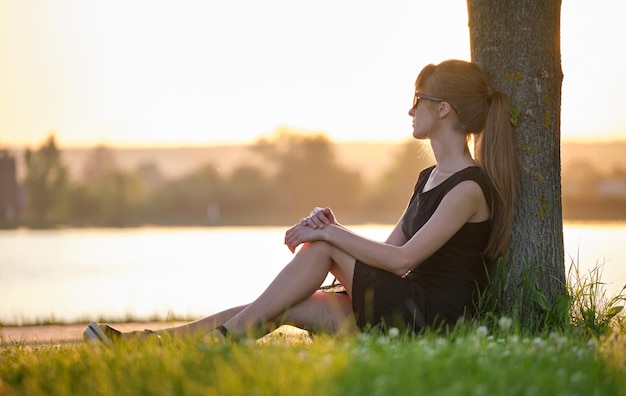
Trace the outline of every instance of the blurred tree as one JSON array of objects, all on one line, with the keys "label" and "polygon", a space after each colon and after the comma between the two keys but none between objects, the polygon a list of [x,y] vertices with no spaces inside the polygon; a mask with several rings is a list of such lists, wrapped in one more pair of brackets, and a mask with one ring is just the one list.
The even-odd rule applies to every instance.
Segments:
[{"label": "blurred tree", "polygon": [[241,165],[235,169],[228,179],[224,182],[223,191],[223,195],[221,201],[221,213],[229,223],[242,224],[265,224],[273,222],[274,214],[278,212],[278,204],[277,187],[262,169],[249,165]]},{"label": "blurred tree", "polygon": [[97,226],[101,224],[100,215],[100,204],[93,190],[87,184],[81,183],[72,184],[68,193],[67,202],[68,221],[77,226]]},{"label": "blurred tree", "polygon": [[134,210],[141,202],[143,190],[140,182],[137,176],[127,172],[116,170],[103,175],[100,183],[95,189],[96,193],[99,198],[101,213],[101,221],[103,225],[108,226],[121,227],[129,224]]},{"label": "blurred tree", "polygon": [[273,177],[280,193],[279,202],[283,210],[288,212],[290,216],[300,217],[307,214],[314,206],[328,206],[338,211],[338,215],[352,216],[356,213],[362,202],[363,182],[359,173],[345,168],[336,161],[332,143],[323,133],[311,134],[296,133],[286,129],[282,129],[269,138],[263,138],[257,141],[255,150],[263,155],[273,167]]},{"label": "blurred tree", "polygon": [[174,224],[188,224],[203,225],[207,224],[209,212],[217,213],[221,211],[223,184],[222,178],[214,165],[209,163],[189,174],[177,179],[165,183],[152,194],[144,204],[143,218],[152,222]]},{"label": "blurred tree", "polygon": [[142,184],[147,192],[151,192],[155,190],[161,186],[165,183],[165,178],[162,173],[158,166],[155,162],[142,162],[137,168],[136,173],[140,180],[141,180]]},{"label": "blurred tree", "polygon": [[372,185],[368,195],[367,212],[373,216],[369,221],[388,223],[395,223],[401,216],[413,192],[413,187],[416,183],[420,171],[434,163],[429,145],[424,142],[413,139],[407,141],[398,147],[394,162],[390,166]]},{"label": "blurred tree", "polygon": [[593,166],[589,160],[580,159],[571,163],[567,168],[563,170],[563,175],[562,182],[563,186],[562,191],[564,199],[567,197],[581,197],[588,198],[597,196],[597,187],[603,178],[602,174]]},{"label": "blurred tree", "polygon": [[117,163],[113,150],[106,146],[100,144],[92,149],[87,156],[83,165],[82,173],[83,180],[91,183],[96,182],[96,183],[106,177],[106,175],[119,169]]},{"label": "blurred tree", "polygon": [[51,134],[40,148],[36,151],[32,151],[27,147],[24,156],[26,168],[26,174],[24,183],[27,192],[28,210],[34,225],[39,226],[48,226],[55,221],[51,215],[55,209],[57,209],[61,203],[61,198],[66,192],[68,183],[67,170],[62,161],[61,154],[57,147],[54,134]]},{"label": "blurred tree", "polygon": [[11,228],[17,225],[18,205],[18,190],[16,158],[7,150],[3,150],[0,146],[0,228]]},{"label": "blurred tree", "polygon": [[139,176],[124,171],[118,168],[113,150],[103,145],[98,145],[90,152],[85,161],[83,168],[83,176],[84,184],[74,187],[68,200],[71,204],[70,209],[73,221],[83,225],[122,226],[129,224],[130,219],[143,198],[143,189]]}]

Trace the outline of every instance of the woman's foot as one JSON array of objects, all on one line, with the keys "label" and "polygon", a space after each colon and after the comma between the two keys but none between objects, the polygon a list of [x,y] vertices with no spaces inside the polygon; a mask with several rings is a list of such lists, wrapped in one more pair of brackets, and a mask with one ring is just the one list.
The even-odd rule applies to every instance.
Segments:
[{"label": "woman's foot", "polygon": [[126,333],[123,333],[107,324],[99,324],[95,322],[91,322],[83,334],[83,339],[88,342],[102,343],[106,345],[112,345],[119,342],[121,340],[146,340],[151,338],[158,340],[159,344],[161,344],[161,336],[156,332],[148,329],[141,331],[134,331]]},{"label": "woman's foot", "polygon": [[106,345],[111,345],[119,340],[121,336],[121,332],[113,328],[107,324],[99,324],[95,322],[90,322],[87,328],[83,333],[83,339],[88,342],[103,343]]},{"label": "woman's foot", "polygon": [[224,326],[220,324],[216,329],[212,331],[204,337],[205,342],[227,342],[236,343],[239,341],[237,337],[233,336],[231,332]]}]

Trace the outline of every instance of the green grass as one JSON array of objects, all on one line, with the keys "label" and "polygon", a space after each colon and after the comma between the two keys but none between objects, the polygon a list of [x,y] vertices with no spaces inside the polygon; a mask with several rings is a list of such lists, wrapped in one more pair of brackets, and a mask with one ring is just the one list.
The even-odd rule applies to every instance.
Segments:
[{"label": "green grass", "polygon": [[585,275],[573,264],[568,275],[568,323],[556,332],[546,325],[542,331],[531,331],[510,318],[485,314],[481,320],[462,322],[446,334],[431,332],[417,337],[392,331],[386,336],[375,333],[363,333],[356,336],[315,336],[284,334],[279,330],[258,341],[235,344],[206,343],[200,338],[166,339],[160,344],[154,340],[138,343],[121,343],[111,347],[82,343],[63,345],[30,345],[18,342],[0,347],[0,395],[346,395],[626,395],[626,322],[623,312],[626,288],[615,296],[606,296],[600,265]]},{"label": "green grass", "polygon": [[235,344],[203,343],[201,339],[164,339],[161,345],[151,342],[120,344],[110,347],[82,343],[62,346],[34,346],[18,343],[0,349],[0,394],[33,395],[153,395],[279,395],[283,394],[322,395],[401,395],[405,394],[458,395],[626,395],[626,335],[617,332],[599,339],[553,333],[537,337],[526,337],[504,320],[501,328],[490,330],[471,323],[461,326],[446,336],[432,334],[416,337],[400,335],[395,337],[364,333],[354,337],[282,337],[278,332],[257,342]]}]

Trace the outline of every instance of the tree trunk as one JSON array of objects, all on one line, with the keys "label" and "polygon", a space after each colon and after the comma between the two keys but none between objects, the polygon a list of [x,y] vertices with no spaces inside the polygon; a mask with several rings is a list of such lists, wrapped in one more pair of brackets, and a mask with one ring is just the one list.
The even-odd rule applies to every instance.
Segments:
[{"label": "tree trunk", "polygon": [[505,311],[517,315],[523,324],[532,326],[545,323],[546,319],[563,320],[567,312],[561,304],[566,293],[563,242],[560,169],[560,116],[562,75],[560,51],[560,0],[468,0],[468,10],[472,60],[485,68],[490,75],[494,88],[506,92],[510,97],[514,109],[519,109],[515,134],[515,142],[520,164],[520,178],[512,236],[512,244],[503,287],[502,304]]}]

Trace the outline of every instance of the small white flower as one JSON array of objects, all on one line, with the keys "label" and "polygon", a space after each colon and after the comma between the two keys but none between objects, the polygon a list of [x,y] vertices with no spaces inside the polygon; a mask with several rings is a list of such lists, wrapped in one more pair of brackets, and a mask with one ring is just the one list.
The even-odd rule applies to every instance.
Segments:
[{"label": "small white flower", "polygon": [[486,337],[488,334],[488,330],[486,326],[481,326],[477,328],[476,332],[478,336],[482,337]]},{"label": "small white flower", "polygon": [[394,327],[393,327],[389,329],[388,334],[390,338],[395,338],[399,336],[400,332],[398,328]]},{"label": "small white flower", "polygon": [[544,340],[539,337],[537,337],[532,340],[534,341],[532,341],[535,346],[539,348],[543,348],[544,344],[545,344]]},{"label": "small white flower", "polygon": [[513,323],[513,321],[510,317],[504,316],[502,316],[499,320],[498,322],[499,328],[505,331],[510,329]]},{"label": "small white flower", "polygon": [[361,342],[369,342],[371,338],[369,334],[363,332],[358,334],[357,339]]}]

